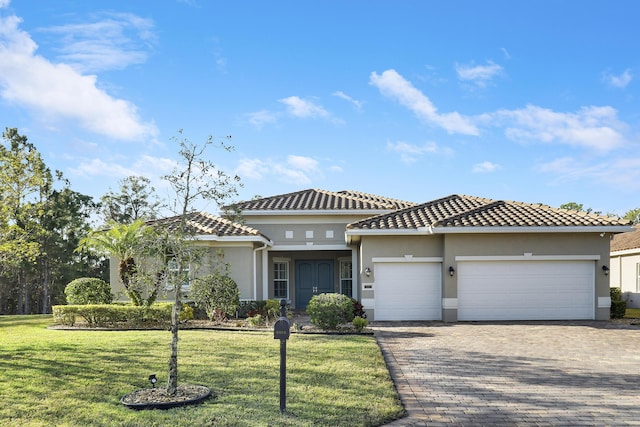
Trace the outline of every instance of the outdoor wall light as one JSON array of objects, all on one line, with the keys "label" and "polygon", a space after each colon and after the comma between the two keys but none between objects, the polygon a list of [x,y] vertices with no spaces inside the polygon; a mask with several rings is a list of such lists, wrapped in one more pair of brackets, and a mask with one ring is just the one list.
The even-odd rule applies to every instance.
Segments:
[{"label": "outdoor wall light", "polygon": [[368,277],[370,277],[371,273],[371,269],[368,267],[367,266],[364,270],[365,275]]},{"label": "outdoor wall light", "polygon": [[448,271],[450,276],[452,277],[454,276],[455,270],[453,266],[449,266]]},{"label": "outdoor wall light", "polygon": [[155,374],[151,374],[148,378],[150,382],[151,383],[153,388],[155,388],[155,385],[157,381],[156,375]]},{"label": "outdoor wall light", "polygon": [[609,275],[610,268],[608,266],[604,265],[603,264],[602,269],[605,276]]}]

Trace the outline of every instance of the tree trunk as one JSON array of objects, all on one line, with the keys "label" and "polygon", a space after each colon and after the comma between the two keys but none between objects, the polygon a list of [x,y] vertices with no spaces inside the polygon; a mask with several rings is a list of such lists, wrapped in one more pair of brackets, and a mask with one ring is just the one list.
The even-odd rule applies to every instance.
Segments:
[{"label": "tree trunk", "polygon": [[167,392],[170,396],[176,394],[178,383],[178,341],[179,319],[181,308],[181,300],[180,296],[181,290],[181,285],[177,284],[175,291],[175,302],[172,309],[171,330],[172,335],[171,348],[171,354],[169,360],[169,375],[167,387]]},{"label": "tree trunk", "polygon": [[43,270],[43,288],[42,303],[41,314],[49,314],[50,301],[49,290],[50,286],[49,281],[49,276],[48,261],[45,257],[44,263]]}]

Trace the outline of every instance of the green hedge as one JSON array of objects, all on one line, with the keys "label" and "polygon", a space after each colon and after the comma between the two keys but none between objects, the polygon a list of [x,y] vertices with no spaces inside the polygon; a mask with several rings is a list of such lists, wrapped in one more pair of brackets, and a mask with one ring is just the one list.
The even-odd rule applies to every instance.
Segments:
[{"label": "green hedge", "polygon": [[626,301],[622,297],[621,287],[614,287],[610,289],[611,304],[610,311],[610,318],[615,319],[624,318],[626,311]]},{"label": "green hedge", "polygon": [[310,317],[310,321],[315,325],[325,330],[336,330],[339,324],[352,322],[354,318],[354,307],[353,300],[349,297],[345,295],[334,293],[324,293],[322,294],[314,295],[306,308],[306,312]]},{"label": "green hedge", "polygon": [[82,318],[91,327],[110,327],[124,323],[130,325],[136,326],[145,323],[170,323],[173,303],[157,303],[149,307],[128,305],[104,304],[80,305],[61,305],[53,306],[53,318],[56,323],[67,326],[74,326],[77,318]]}]

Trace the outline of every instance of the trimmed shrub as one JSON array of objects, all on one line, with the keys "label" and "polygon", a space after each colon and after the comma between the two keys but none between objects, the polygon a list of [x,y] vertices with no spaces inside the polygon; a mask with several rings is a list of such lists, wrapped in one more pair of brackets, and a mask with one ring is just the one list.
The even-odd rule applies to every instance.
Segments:
[{"label": "trimmed shrub", "polygon": [[626,313],[626,301],[622,297],[621,288],[616,287],[614,288],[610,288],[611,307],[610,308],[610,318],[615,319],[623,318]]},{"label": "trimmed shrub", "polygon": [[158,303],[148,307],[140,306],[108,304],[76,305],[62,305],[52,306],[54,322],[67,326],[74,326],[77,318],[83,318],[89,327],[136,326],[146,323],[161,324],[170,324],[173,303]]},{"label": "trimmed shrub", "polygon": [[319,328],[326,330],[336,330],[339,324],[350,323],[354,318],[354,306],[351,298],[345,295],[334,293],[324,293],[312,297],[306,309],[307,313],[310,317],[310,321]]},{"label": "trimmed shrub", "polygon": [[211,320],[221,321],[227,318],[229,314],[234,314],[240,303],[240,295],[238,287],[235,281],[227,275],[215,273],[195,280],[191,286],[191,295],[197,307],[203,308]]},{"label": "trimmed shrub", "polygon": [[102,280],[97,278],[88,278],[79,278],[72,281],[65,287],[65,292],[67,303],[73,305],[100,304],[110,304],[113,300],[113,296],[111,293],[111,289],[109,284]]},{"label": "trimmed shrub", "polygon": [[[260,315],[264,324],[275,322],[280,316],[280,299],[271,299],[269,300],[241,301],[238,310],[238,316],[244,318],[249,318]],[[286,314],[289,319],[292,315],[289,304],[286,307]]]},{"label": "trimmed shrub", "polygon": [[367,326],[368,324],[368,320],[364,318],[357,316],[352,320],[353,325],[357,332],[362,332],[363,328]]}]

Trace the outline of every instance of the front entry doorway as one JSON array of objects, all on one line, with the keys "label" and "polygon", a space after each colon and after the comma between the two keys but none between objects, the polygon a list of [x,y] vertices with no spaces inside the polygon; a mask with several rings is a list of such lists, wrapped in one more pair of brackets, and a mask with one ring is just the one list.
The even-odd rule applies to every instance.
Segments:
[{"label": "front entry doorway", "polygon": [[298,260],[296,263],[296,302],[295,307],[300,310],[305,310],[311,298],[317,294],[334,292],[334,278],[333,276],[334,260]]}]

